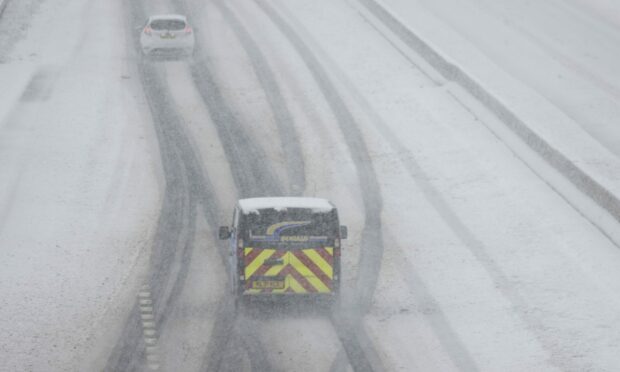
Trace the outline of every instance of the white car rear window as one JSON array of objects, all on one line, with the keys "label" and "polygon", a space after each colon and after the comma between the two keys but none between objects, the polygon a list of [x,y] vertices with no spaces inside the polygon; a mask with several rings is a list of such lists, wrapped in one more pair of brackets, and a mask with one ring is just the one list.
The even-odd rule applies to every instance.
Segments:
[{"label": "white car rear window", "polygon": [[156,30],[165,30],[170,31],[183,30],[186,26],[185,22],[181,20],[171,19],[170,20],[164,19],[159,20],[155,20],[150,23],[151,29]]}]

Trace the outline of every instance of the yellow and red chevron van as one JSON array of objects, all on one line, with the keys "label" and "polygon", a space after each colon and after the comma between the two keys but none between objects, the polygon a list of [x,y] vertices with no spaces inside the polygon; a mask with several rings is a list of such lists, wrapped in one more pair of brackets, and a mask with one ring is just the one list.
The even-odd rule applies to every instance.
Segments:
[{"label": "yellow and red chevron van", "polygon": [[229,248],[233,293],[239,298],[250,296],[318,295],[333,296],[338,294],[340,289],[341,251],[341,240],[347,237],[347,228],[339,224],[337,209],[328,200],[317,198],[295,197],[277,197],[273,198],[252,198],[239,200],[233,213],[232,226],[220,226],[219,239],[229,239],[230,243]]}]

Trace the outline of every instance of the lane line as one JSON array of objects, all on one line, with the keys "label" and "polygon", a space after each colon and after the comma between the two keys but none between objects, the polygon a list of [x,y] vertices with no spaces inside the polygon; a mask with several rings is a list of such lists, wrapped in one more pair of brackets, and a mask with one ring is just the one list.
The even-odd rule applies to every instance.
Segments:
[{"label": "lane line", "polygon": [[138,295],[138,302],[147,302],[150,304],[146,306],[140,306],[140,314],[142,321],[142,328],[143,340],[145,345],[146,361],[149,369],[154,371],[159,370],[161,366],[158,345],[158,341],[156,327],[154,320],[155,316],[154,309],[152,303],[150,287],[146,284],[142,286],[142,288]]}]

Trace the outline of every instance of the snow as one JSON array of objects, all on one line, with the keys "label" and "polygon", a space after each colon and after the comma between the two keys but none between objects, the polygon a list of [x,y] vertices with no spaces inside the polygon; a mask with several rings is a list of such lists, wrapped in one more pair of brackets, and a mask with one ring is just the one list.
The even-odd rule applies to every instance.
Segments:
[{"label": "snow", "polygon": [[[617,361],[619,321],[617,296],[620,253],[614,244],[559,195],[525,163],[490,128],[504,125],[485,108],[463,99],[468,93],[451,82],[430,79],[414,66],[389,35],[378,35],[375,30],[340,3],[279,2],[281,12],[300,30],[327,67],[362,124],[382,183],[385,253],[374,304],[365,324],[379,348],[386,366],[395,370],[455,370],[461,368],[487,370],[612,370]],[[567,130],[547,131],[545,138],[560,143],[566,138],[571,147],[581,140],[613,170],[614,157],[570,120],[555,111],[551,125],[569,123]],[[479,81],[495,85],[493,91],[508,97],[515,92],[495,66],[483,64],[476,70]],[[525,89],[530,114],[542,116],[552,110],[542,98]],[[419,15],[415,27],[441,34],[441,28],[410,8],[396,12],[400,16]],[[442,49],[447,55],[472,56],[466,40],[460,38]],[[349,207],[332,198],[342,211]],[[466,68],[481,60],[462,63]]]},{"label": "snow", "polygon": [[[539,146],[550,160],[558,163],[553,153],[558,152],[585,174],[585,180],[575,175],[574,183],[597,183],[613,195],[620,195],[620,161],[617,156],[620,132],[613,123],[619,106],[616,95],[606,91],[596,84],[599,79],[593,76],[607,70],[601,78],[613,84],[613,77],[618,75],[616,62],[620,49],[604,45],[618,45],[610,40],[614,35],[604,38],[597,46],[569,37],[573,33],[558,32],[551,28],[537,33],[537,38],[552,38],[548,33],[570,35],[559,44],[569,56],[580,56],[592,53],[596,55],[595,61],[577,68],[560,64],[548,48],[542,48],[522,31],[530,27],[516,28],[498,24],[502,19],[533,20],[543,9],[520,9],[531,13],[535,17],[526,17],[516,12],[494,18],[487,14],[492,7],[463,6],[455,13],[450,1],[413,3],[397,0],[383,1],[401,21],[457,66],[518,117],[523,123],[546,143]],[[594,21],[572,18],[570,12],[565,13],[564,7],[556,7],[555,11],[562,11],[561,16],[555,15],[555,19],[564,20],[555,29],[570,30],[572,26],[584,29]],[[556,79],[556,74],[572,81],[566,85]],[[580,82],[575,79],[584,79],[584,70],[588,82]],[[591,195],[596,199],[603,200],[603,195]],[[541,27],[546,21],[541,19],[536,26]],[[590,99],[596,100],[597,104],[589,106]],[[493,29],[494,38],[489,37],[489,29]],[[481,22],[461,21],[476,18]],[[575,109],[585,116],[574,115]],[[560,169],[570,178],[569,171]],[[593,35],[587,40],[600,39]],[[511,9],[506,3],[500,7]],[[462,13],[470,16],[461,17]],[[597,27],[593,32],[600,32]],[[589,51],[584,46],[589,46]]]},{"label": "snow", "polygon": [[18,102],[36,68],[36,65],[30,65],[26,63],[23,63],[18,65],[8,64],[0,64],[0,79],[5,87],[12,87],[9,89],[0,89],[0,123],[4,122]]},{"label": "snow", "polygon": [[1,16],[8,3],[8,0],[0,0],[0,16]]},{"label": "snow", "polygon": [[[440,75],[356,1],[274,1],[277,11],[293,26],[325,68],[362,133],[380,183],[384,252],[372,305],[359,328],[368,334],[385,370],[615,370],[619,363],[620,333],[620,251],[613,240],[620,237],[619,225],[525,144],[464,88]],[[24,17],[24,38],[1,56],[0,80],[12,89],[0,89],[0,283],[0,370],[92,370],[104,365],[141,282],[159,212],[163,183],[150,116],[135,75],[131,36],[124,32],[123,2],[60,1],[42,3],[38,12]],[[617,84],[614,41],[619,7],[608,0],[566,0],[554,19],[547,4],[474,0],[468,2],[383,0],[400,18],[509,107],[539,135],[616,195],[620,194],[614,139],[620,134],[613,124],[613,93]],[[239,204],[246,214],[266,208],[307,208],[326,213],[336,207],[351,231],[342,252],[343,305],[355,297],[366,198],[380,197],[363,193],[345,136],[306,64],[253,1],[225,1],[261,49],[280,86],[301,143],[306,183],[302,195],[321,197],[272,197],[241,199]],[[225,296],[225,267],[213,231],[226,220],[239,195],[223,145],[189,72],[196,60],[159,63],[154,68],[166,81],[191,145],[213,184],[223,221],[208,221],[199,210],[191,249],[185,284],[171,308],[165,329],[158,330],[160,353],[166,369],[193,370],[203,369]],[[247,53],[215,3],[196,3],[201,12],[192,15],[210,56],[208,63],[233,111],[275,170],[278,185],[288,178],[271,107]],[[240,326],[254,329],[265,358],[282,370],[323,370],[345,368],[341,343],[327,316],[311,315],[278,316],[265,318],[240,315]],[[144,5],[161,13],[175,12],[167,1],[157,0]],[[606,102],[588,108],[591,89]],[[582,68],[575,73],[559,56],[568,56]],[[552,57],[539,44],[558,41]],[[560,71],[568,81],[558,85],[551,71]],[[520,61],[513,52],[522,50],[529,56]],[[587,16],[575,15],[572,7],[585,10]],[[537,30],[535,41],[522,30]],[[611,74],[606,89],[600,80]],[[582,99],[583,105],[566,110]]]},{"label": "snow", "polygon": [[[399,19],[444,59],[440,68],[444,74],[452,74],[456,83],[483,102],[494,114],[498,116],[535,151],[616,219],[620,219],[620,206],[618,199],[620,184],[618,177],[620,173],[620,159],[608,149],[617,147],[608,144],[619,132],[610,125],[603,141],[600,137],[592,138],[589,122],[577,122],[565,110],[566,106],[560,104],[544,92],[536,91],[519,80],[504,71],[509,64],[490,58],[487,50],[476,44],[476,38],[466,33],[473,41],[454,31],[451,23],[447,24],[421,5],[393,0],[386,4]],[[555,83],[544,79],[548,77],[547,71],[554,71],[557,66],[545,63],[545,58],[539,55],[532,55],[528,60],[532,65],[524,70],[541,72],[547,75],[536,77],[537,81],[547,81],[550,87]],[[597,120],[605,120],[611,111],[603,109],[590,112],[598,115]],[[609,235],[615,235],[613,229],[608,231],[607,223],[593,219],[595,223]],[[496,45],[507,38],[516,43],[520,38],[504,36],[497,38]],[[485,32],[483,42],[493,44],[493,38],[488,38]],[[518,50],[530,50],[527,45],[519,45]],[[597,92],[597,89],[584,89],[579,92]],[[458,89],[447,87],[459,95]],[[509,58],[510,53],[506,52],[502,58]],[[479,12],[470,14],[475,19]],[[514,53],[512,60],[519,60]],[[411,6],[415,7],[416,11],[411,11]],[[481,21],[487,19],[480,16]]]},{"label": "snow", "polygon": [[[617,62],[620,57],[620,28],[607,26],[600,17],[587,9],[587,5],[575,6],[575,1],[550,1],[531,3],[517,3],[510,1],[471,0],[466,2],[441,0],[437,1],[418,1],[416,7],[431,14],[443,23],[448,30],[453,30],[507,73],[535,90],[576,122],[611,151],[619,155],[620,136],[614,123],[615,119],[620,113],[620,69]],[[401,12],[411,25],[420,14],[414,15],[409,10],[413,2],[398,0],[389,0],[384,2],[396,12]],[[434,35],[424,33],[426,38],[445,51],[442,31]],[[464,61],[458,59],[459,66]],[[493,37],[488,37],[492,30]]]},{"label": "snow", "polygon": [[[42,3],[35,14],[20,14],[28,25],[21,40],[16,43],[8,55],[3,55],[2,75],[11,70],[13,78],[2,80],[2,120],[0,127],[0,259],[0,370],[90,370],[94,354],[102,352],[103,339],[118,331],[124,317],[120,311],[125,303],[133,300],[133,291],[148,255],[152,231],[159,209],[159,187],[154,160],[158,157],[150,128],[142,113],[142,103],[134,93],[132,74],[126,63],[125,36],[117,2],[64,1]],[[9,15],[10,4],[3,16]]]},{"label": "snow", "polygon": [[334,209],[334,207],[328,200],[320,198],[300,197],[263,197],[259,198],[249,198],[239,200],[239,206],[244,214],[257,213],[262,209],[274,209],[278,211],[286,210],[288,208],[310,209],[316,213],[323,213],[328,212]]}]

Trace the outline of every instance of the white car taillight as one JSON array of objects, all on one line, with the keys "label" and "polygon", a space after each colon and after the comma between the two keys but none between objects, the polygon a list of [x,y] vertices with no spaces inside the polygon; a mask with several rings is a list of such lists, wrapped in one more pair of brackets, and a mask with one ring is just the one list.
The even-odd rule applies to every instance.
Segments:
[{"label": "white car taillight", "polygon": [[186,26],[184,30],[185,34],[191,34],[192,32],[192,28],[190,26]]},{"label": "white car taillight", "polygon": [[144,29],[144,34],[149,35],[147,36],[151,36],[152,32],[152,30],[150,26],[146,26]]}]

